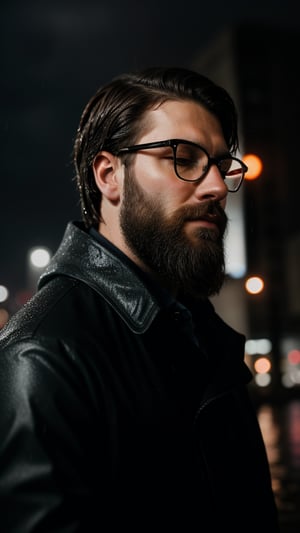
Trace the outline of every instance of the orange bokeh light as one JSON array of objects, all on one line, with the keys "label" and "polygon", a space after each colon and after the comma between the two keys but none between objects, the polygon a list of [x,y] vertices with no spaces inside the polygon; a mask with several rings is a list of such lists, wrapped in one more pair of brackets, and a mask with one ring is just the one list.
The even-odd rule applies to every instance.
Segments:
[{"label": "orange bokeh light", "polygon": [[262,162],[260,158],[254,154],[246,154],[243,158],[243,162],[247,165],[248,169],[248,170],[245,175],[245,179],[248,180],[253,180],[259,177],[262,171],[263,167],[263,166]]},{"label": "orange bokeh light", "polygon": [[245,287],[247,292],[251,294],[258,294],[263,291],[264,287],[264,283],[263,279],[258,276],[254,276],[248,278],[245,283]]},{"label": "orange bokeh light", "polygon": [[271,363],[269,359],[267,358],[262,357],[262,358],[257,359],[254,364],[254,367],[257,373],[261,374],[269,372],[271,368]]}]

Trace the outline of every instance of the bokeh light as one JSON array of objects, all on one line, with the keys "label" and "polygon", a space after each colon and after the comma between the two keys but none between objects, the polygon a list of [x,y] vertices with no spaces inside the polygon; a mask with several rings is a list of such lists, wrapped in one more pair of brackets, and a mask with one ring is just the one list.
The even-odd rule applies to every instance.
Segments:
[{"label": "bokeh light", "polygon": [[243,158],[244,163],[248,166],[248,170],[245,175],[245,179],[248,180],[253,180],[258,178],[262,172],[263,166],[261,159],[256,155],[254,154],[246,154]]},{"label": "bokeh light", "polygon": [[262,292],[264,288],[264,283],[263,279],[258,276],[254,276],[248,278],[245,283],[245,287],[247,292],[251,294],[258,294]]},{"label": "bokeh light", "polygon": [[260,374],[266,373],[270,371],[271,369],[271,363],[269,359],[265,357],[261,357],[257,359],[254,364],[255,371]]},{"label": "bokeh light", "polygon": [[0,302],[3,302],[7,300],[9,295],[9,291],[8,290],[4,285],[0,285]]},{"label": "bokeh light", "polygon": [[0,308],[0,329],[6,324],[9,318],[9,314],[7,310],[3,308]]},{"label": "bokeh light", "polygon": [[46,248],[42,247],[40,248],[35,248],[30,251],[30,262],[34,267],[39,268],[43,268],[47,266],[49,262],[51,257],[50,253]]}]

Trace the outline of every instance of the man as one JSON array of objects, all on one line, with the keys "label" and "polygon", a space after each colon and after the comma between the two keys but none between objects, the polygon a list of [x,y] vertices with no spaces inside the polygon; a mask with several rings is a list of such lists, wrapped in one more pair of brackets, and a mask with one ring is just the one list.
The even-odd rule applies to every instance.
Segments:
[{"label": "man", "polygon": [[255,412],[246,393],[251,374],[244,362],[244,336],[232,330],[215,312],[209,297],[220,292],[224,279],[223,241],[227,220],[224,209],[227,195],[240,189],[247,168],[234,154],[238,148],[237,119],[233,101],[226,91],[198,73],[179,68],[155,68],[139,73],[120,76],[102,88],[90,99],[82,115],[74,147],[74,160],[84,220],[68,224],[62,243],[40,280],[38,293],[13,317],[2,333],[0,345],[1,453],[0,491],[1,523],[4,532],[56,532],[149,531],[216,532],[279,531],[266,454]]}]

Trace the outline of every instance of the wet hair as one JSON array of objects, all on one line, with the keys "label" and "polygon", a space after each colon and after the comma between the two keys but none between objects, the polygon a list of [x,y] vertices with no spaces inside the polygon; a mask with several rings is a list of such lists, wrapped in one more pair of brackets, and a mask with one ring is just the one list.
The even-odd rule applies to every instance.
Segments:
[{"label": "wet hair", "polygon": [[93,162],[99,151],[106,150],[115,155],[122,148],[136,143],[145,126],[144,118],[148,110],[152,109],[168,100],[189,100],[200,104],[215,116],[220,122],[225,141],[230,152],[234,153],[238,148],[237,114],[235,105],[231,97],[226,90],[205,76],[185,68],[167,67],[153,67],[139,72],[120,75],[107,84],[99,88],[89,101],[83,111],[75,139],[73,152],[77,186],[80,194],[80,202],[83,221],[87,227],[92,226],[97,226],[101,218],[100,208],[101,198],[101,193],[96,185],[93,170]]}]

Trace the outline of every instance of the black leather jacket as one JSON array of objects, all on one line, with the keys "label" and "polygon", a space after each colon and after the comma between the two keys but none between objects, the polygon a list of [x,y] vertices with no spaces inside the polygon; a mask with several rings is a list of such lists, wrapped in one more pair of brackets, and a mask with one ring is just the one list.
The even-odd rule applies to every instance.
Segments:
[{"label": "black leather jacket", "polygon": [[3,533],[140,531],[229,532],[277,531],[276,515],[266,454],[256,417],[247,393],[247,387],[251,374],[244,362],[244,337],[227,326],[216,314],[210,302],[185,304],[161,299],[129,265],[84,231],[79,223],[69,223],[60,247],[40,281],[38,293],[10,321],[0,335],[0,528]]}]

